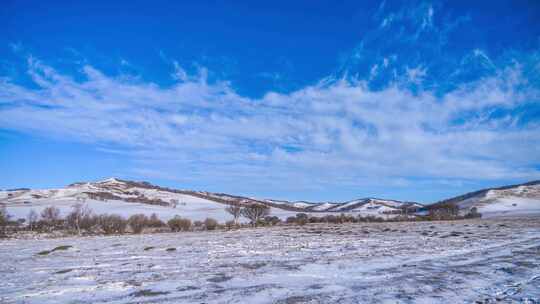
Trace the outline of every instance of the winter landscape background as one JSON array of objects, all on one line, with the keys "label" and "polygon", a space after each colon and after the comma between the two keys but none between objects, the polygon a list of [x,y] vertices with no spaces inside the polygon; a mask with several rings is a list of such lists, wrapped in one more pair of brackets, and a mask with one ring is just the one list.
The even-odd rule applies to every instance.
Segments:
[{"label": "winter landscape background", "polygon": [[540,4],[530,0],[466,1],[418,0],[410,1],[177,1],[3,1],[0,9],[0,303],[540,303]]}]

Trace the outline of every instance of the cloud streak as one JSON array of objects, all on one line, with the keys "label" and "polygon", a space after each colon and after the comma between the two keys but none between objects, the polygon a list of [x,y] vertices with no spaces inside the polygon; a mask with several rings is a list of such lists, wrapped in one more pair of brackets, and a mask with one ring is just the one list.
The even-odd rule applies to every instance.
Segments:
[{"label": "cloud streak", "polygon": [[[540,162],[540,125],[534,121],[522,122],[519,108],[538,101],[538,91],[529,85],[518,64],[498,71],[494,76],[465,84],[443,95],[422,91],[414,93],[397,83],[382,90],[371,90],[365,81],[346,79],[329,79],[286,94],[271,91],[258,100],[241,96],[226,82],[208,83],[204,72],[190,76],[176,63],[175,70],[176,84],[166,87],[132,78],[127,75],[109,76],[88,65],[80,67],[83,80],[76,80],[29,56],[28,72],[37,88],[19,85],[6,78],[0,82],[0,127],[47,136],[100,145],[103,149],[122,150],[142,165],[133,172],[153,172],[174,162],[169,173],[166,168],[159,174],[172,177],[179,169],[197,178],[210,174],[217,178],[256,183],[279,184],[291,182],[309,187],[344,184],[357,185],[370,180],[401,181],[413,178],[441,180],[452,179],[474,180],[532,178],[540,176],[537,167]],[[418,74],[408,81],[417,81]]]},{"label": "cloud streak", "polygon": [[[172,85],[165,86],[128,74],[134,62],[120,61],[123,73],[112,76],[83,60],[77,63],[78,74],[66,73],[29,55],[24,68],[32,83],[23,84],[12,78],[0,78],[0,128],[95,145],[97,150],[131,161],[125,177],[159,178],[195,184],[231,184],[250,189],[317,191],[346,188],[356,190],[367,185],[390,185],[397,187],[461,186],[473,182],[522,180],[540,178],[540,124],[538,115],[529,113],[540,107],[538,51],[533,49],[506,51],[484,45],[467,45],[479,35],[468,36],[462,42],[458,38],[474,29],[475,20],[468,16],[456,16],[441,3],[400,3],[394,8],[384,2],[373,16],[373,28],[365,32],[357,47],[344,57],[338,71],[316,83],[285,92],[269,91],[261,97],[253,98],[238,93],[227,78],[217,82],[202,65],[194,73],[160,51],[161,60],[169,66]],[[262,73],[256,77],[270,79],[274,84],[286,82],[286,75]],[[24,52],[21,44],[12,50],[22,57]]]}]

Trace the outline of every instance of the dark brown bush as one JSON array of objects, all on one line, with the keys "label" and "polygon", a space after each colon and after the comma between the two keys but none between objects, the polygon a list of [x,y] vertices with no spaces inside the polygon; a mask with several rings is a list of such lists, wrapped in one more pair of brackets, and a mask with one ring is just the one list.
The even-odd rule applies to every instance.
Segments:
[{"label": "dark brown bush", "polygon": [[469,210],[469,211],[465,216],[465,218],[481,218],[482,216],[482,214],[478,212],[478,211],[477,207],[474,207]]},{"label": "dark brown bush", "polygon": [[225,227],[228,229],[232,229],[236,227],[237,227],[237,225],[234,220],[230,220],[225,222]]},{"label": "dark brown bush", "polygon": [[265,222],[269,225],[276,225],[280,223],[281,223],[281,219],[279,217],[275,216],[267,216],[264,218],[264,222]]},{"label": "dark brown bush", "polygon": [[288,224],[292,224],[296,223],[296,217],[292,216],[288,217],[287,217],[285,222]]},{"label": "dark brown bush", "polygon": [[81,218],[80,225],[81,230],[84,230],[89,232],[93,232],[99,225],[99,216],[98,216],[94,214],[88,214]]},{"label": "dark brown bush", "polygon": [[7,210],[5,206],[4,205],[0,205],[0,236],[4,236],[6,233],[6,229],[9,223],[10,216],[7,212]]},{"label": "dark brown bush", "polygon": [[332,224],[338,223],[338,218],[334,215],[328,215],[324,217],[326,222],[329,223],[334,223]]},{"label": "dark brown bush", "polygon": [[296,215],[296,223],[299,225],[306,225],[304,224],[308,223],[308,215],[304,213],[299,213],[297,214]]},{"label": "dark brown bush", "polygon": [[326,222],[324,217],[310,216],[308,220],[309,223],[321,223]]},{"label": "dark brown bush", "polygon": [[204,226],[206,230],[215,230],[217,228],[218,224],[218,223],[215,219],[211,218],[206,218],[204,222]]},{"label": "dark brown bush", "polygon": [[175,232],[182,231],[189,231],[192,225],[191,220],[182,218],[178,216],[173,217],[175,218],[169,220],[167,223],[171,230]]},{"label": "dark brown bush", "polygon": [[142,214],[137,214],[130,216],[128,219],[128,223],[133,232],[137,234],[142,233],[143,229],[147,227],[148,227],[149,221],[148,217],[146,215]]},{"label": "dark brown bush", "polygon": [[99,225],[105,234],[124,233],[127,226],[127,221],[122,217],[118,215],[112,214],[113,215],[104,214],[99,216]]},{"label": "dark brown bush", "polygon": [[457,218],[459,214],[459,207],[453,203],[440,203],[442,204],[437,204],[429,207],[428,215],[427,217],[432,220],[449,220]]},{"label": "dark brown bush", "polygon": [[159,228],[167,226],[162,220],[158,218],[157,214],[153,213],[150,217],[148,221],[148,227],[157,228]]}]

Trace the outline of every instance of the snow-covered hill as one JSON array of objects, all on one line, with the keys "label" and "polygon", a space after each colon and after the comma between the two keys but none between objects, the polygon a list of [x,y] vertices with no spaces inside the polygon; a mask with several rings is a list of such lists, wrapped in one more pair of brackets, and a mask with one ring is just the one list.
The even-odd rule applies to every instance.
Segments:
[{"label": "snow-covered hill", "polygon": [[[35,190],[25,189],[6,191],[0,191],[0,203],[5,205],[9,213],[16,219],[26,217],[30,210],[38,212],[49,206],[55,206],[59,208],[62,215],[66,215],[76,203],[86,203],[96,214],[113,213],[127,217],[134,214],[143,213],[148,215],[155,213],[163,220],[167,220],[177,215],[195,220],[203,220],[208,217],[216,219],[221,223],[231,219],[231,215],[226,212],[224,208],[233,203],[247,204],[248,202],[232,200],[228,201],[200,192],[169,189],[156,186],[143,182],[126,181],[113,178],[106,180],[95,182],[76,183],[60,189]],[[294,212],[273,208],[271,214],[284,218],[295,214]]]},{"label": "snow-covered hill", "polygon": [[237,205],[264,204],[271,207],[271,214],[284,219],[289,216],[293,216],[300,212],[311,213],[317,216],[335,213],[353,213],[357,215],[367,215],[388,217],[400,212],[400,208],[420,206],[416,204],[369,198],[339,203],[335,202],[311,203],[303,201],[292,202],[268,199],[263,200],[221,193],[215,193],[200,191],[180,190],[161,187],[144,182],[136,182],[112,178],[101,181],[95,182],[81,182],[72,184],[64,188],[39,190],[23,189],[0,191],[0,203],[5,204],[9,212],[16,218],[24,218],[32,208],[38,212],[49,206],[57,206],[65,216],[74,204],[84,202],[97,213],[116,213],[127,217],[133,214],[141,213],[148,214],[155,213],[161,218],[166,220],[177,215],[190,218],[194,220],[201,220],[211,217],[223,222],[232,218],[224,209],[230,205]]},{"label": "snow-covered hill", "polygon": [[393,214],[398,213],[405,208],[411,210],[413,213],[416,209],[424,207],[423,205],[412,202],[405,202],[394,200],[371,198],[362,198],[341,203],[335,202],[314,203],[310,203],[302,201],[298,202],[294,202],[271,200],[265,200],[266,202],[270,202],[284,206],[291,206],[297,208],[302,209],[302,212],[313,212],[336,213],[355,213],[365,215],[370,215]]},{"label": "snow-covered hill", "polygon": [[225,208],[230,205],[264,204],[271,207],[271,214],[283,219],[301,212],[319,216],[330,214],[343,213],[365,216],[393,217],[403,212],[412,215],[443,203],[451,203],[457,205],[464,214],[474,207],[486,217],[513,215],[521,215],[540,214],[540,181],[497,188],[486,189],[466,194],[426,206],[416,203],[385,199],[369,198],[358,199],[345,202],[331,202],[313,203],[302,201],[292,202],[281,200],[251,198],[221,193],[173,189],[156,186],[145,182],[136,182],[112,178],[101,181],[75,183],[64,188],[39,190],[23,189],[0,191],[0,204],[4,204],[15,219],[25,218],[30,210],[40,211],[48,206],[57,206],[65,216],[74,204],[85,202],[96,214],[109,213],[116,213],[127,217],[139,213],[149,214],[156,213],[162,220],[167,220],[177,215],[195,220],[203,220],[209,216],[223,222],[231,219],[231,215],[226,212]]},{"label": "snow-covered hill", "polygon": [[451,203],[457,205],[463,213],[467,212],[474,207],[485,217],[513,216],[540,215],[540,181],[533,181],[533,182],[496,188],[489,188],[469,193],[442,201],[434,204],[434,206],[445,203]]}]

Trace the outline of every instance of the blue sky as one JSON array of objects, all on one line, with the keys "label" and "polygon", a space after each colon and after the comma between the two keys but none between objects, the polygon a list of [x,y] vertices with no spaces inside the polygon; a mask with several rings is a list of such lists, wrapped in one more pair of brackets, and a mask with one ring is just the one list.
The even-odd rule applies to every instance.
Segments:
[{"label": "blue sky", "polygon": [[274,1],[264,4],[251,1],[200,1],[171,3],[164,1],[93,1],[85,2],[3,1],[0,7],[0,188],[29,187],[57,187],[76,181],[116,177],[148,181],[167,186],[285,199],[342,200],[371,196],[428,202],[482,187],[540,179],[540,6],[537,1],[498,1],[490,3],[463,1],[396,1],[360,3],[354,1]]}]

